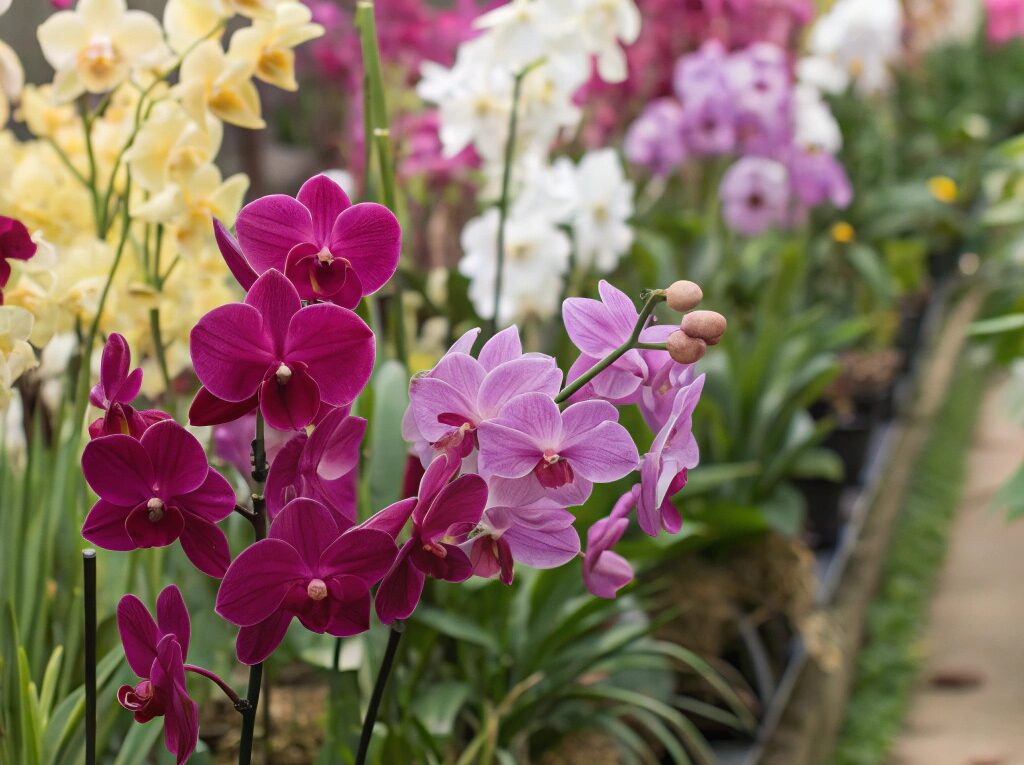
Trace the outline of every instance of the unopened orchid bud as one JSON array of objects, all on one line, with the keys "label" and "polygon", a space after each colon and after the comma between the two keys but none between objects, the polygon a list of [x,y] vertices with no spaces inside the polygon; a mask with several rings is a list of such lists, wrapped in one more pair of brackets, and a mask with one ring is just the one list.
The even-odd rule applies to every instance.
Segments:
[{"label": "unopened orchid bud", "polygon": [[708,310],[698,310],[687,314],[683,317],[680,327],[683,332],[692,338],[699,338],[709,345],[717,345],[727,328],[727,320],[723,315],[717,312]]},{"label": "unopened orchid bud", "polygon": [[693,364],[700,360],[706,353],[707,345],[704,340],[690,336],[682,331],[677,331],[668,336],[666,344],[667,349],[671,358],[679,364]]},{"label": "unopened orchid bud", "polygon": [[667,303],[672,310],[680,313],[684,313],[693,309],[700,303],[703,297],[703,293],[699,285],[691,281],[685,280],[675,281],[666,291]]}]

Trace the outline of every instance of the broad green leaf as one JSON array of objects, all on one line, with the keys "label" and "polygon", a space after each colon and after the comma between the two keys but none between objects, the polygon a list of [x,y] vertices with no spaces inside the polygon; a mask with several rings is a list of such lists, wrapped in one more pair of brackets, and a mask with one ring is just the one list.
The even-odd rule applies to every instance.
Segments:
[{"label": "broad green leaf", "polygon": [[395,361],[386,361],[378,368],[373,381],[373,408],[368,455],[369,490],[372,511],[386,507],[399,499],[408,449],[401,435],[401,424],[403,415],[408,403],[408,374],[403,366]]},{"label": "broad green leaf", "polygon": [[472,689],[467,683],[453,681],[434,684],[427,688],[425,692],[416,698],[413,704],[413,714],[432,736],[451,736],[457,715],[469,697]]},{"label": "broad green leaf", "polygon": [[969,328],[969,334],[976,336],[983,336],[1015,331],[1020,329],[1024,329],[1024,313],[1015,313],[989,319],[976,321],[971,324]]}]

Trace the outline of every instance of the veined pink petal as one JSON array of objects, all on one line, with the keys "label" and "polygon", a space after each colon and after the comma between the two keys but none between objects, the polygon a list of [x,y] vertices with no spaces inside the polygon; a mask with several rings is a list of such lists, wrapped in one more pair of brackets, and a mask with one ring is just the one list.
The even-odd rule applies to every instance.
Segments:
[{"label": "veined pink petal", "polygon": [[235,497],[234,490],[225,478],[216,470],[208,467],[208,472],[204,481],[197,489],[184,495],[180,495],[172,500],[177,503],[191,514],[212,523],[216,523],[225,519],[233,512],[235,504]]},{"label": "veined pink petal", "polygon": [[188,416],[190,424],[197,426],[210,426],[232,422],[243,417],[255,409],[258,404],[258,396],[255,392],[251,397],[239,402],[229,402],[214,396],[205,386],[200,388],[190,407]]},{"label": "veined pink petal", "polygon": [[533,437],[517,429],[492,421],[487,421],[480,424],[477,431],[480,449],[478,466],[481,474],[489,477],[493,475],[508,478],[521,478],[531,472],[543,455],[543,450]]},{"label": "veined pink petal", "polygon": [[602,423],[608,421],[617,422],[619,414],[617,408],[606,401],[594,400],[573,404],[566,408],[562,414],[562,425],[563,429],[562,440],[563,447],[569,445],[579,439],[589,438],[589,434]]},{"label": "veined pink petal", "polygon": [[329,481],[337,479],[350,472],[359,464],[359,449],[365,434],[367,423],[363,418],[349,416],[346,411],[339,409],[326,416],[314,429],[309,439],[305,454],[304,465],[315,471],[319,478]]},{"label": "veined pink petal", "polygon": [[510,400],[499,413],[498,422],[508,427],[513,428],[527,435],[541,450],[558,447],[561,441],[562,427],[562,419],[558,406],[552,398],[542,393],[526,393]]},{"label": "veined pink petal", "polygon": [[216,397],[231,402],[240,402],[254,396],[266,373],[276,360],[273,350],[273,340],[263,329],[263,319],[257,309],[245,304],[228,304],[217,308],[203,316],[191,331],[190,340],[191,355],[196,374],[205,388]]},{"label": "veined pink petal", "polygon": [[412,614],[419,602],[425,582],[425,575],[410,560],[413,541],[409,540],[400,550],[395,562],[380,584],[375,597],[375,607],[378,617],[383,624],[390,624],[396,620],[404,620]]},{"label": "veined pink petal", "polygon": [[230,551],[226,537],[220,528],[206,519],[193,515],[186,518],[180,537],[181,546],[186,555],[195,567],[212,578],[223,578],[230,563]]},{"label": "veined pink petal", "polygon": [[417,497],[410,497],[401,500],[379,511],[360,526],[362,528],[380,530],[387,534],[393,539],[397,538],[408,521],[417,503]]},{"label": "veined pink petal", "polygon": [[90,510],[83,524],[82,535],[88,541],[104,549],[118,551],[128,551],[138,548],[125,529],[125,521],[132,508],[113,504],[100,498]]},{"label": "veined pink petal", "polygon": [[512,555],[515,560],[529,567],[540,569],[547,569],[560,567],[578,556],[581,546],[579,535],[571,524],[561,528],[551,529],[520,524],[513,524],[502,536],[509,546]]},{"label": "veined pink petal", "polygon": [[144,447],[135,439],[125,435],[113,435],[94,439],[86,445],[82,458],[82,469],[86,480],[99,497],[115,504],[125,506],[133,506],[152,497],[155,478],[152,464]]},{"label": "veined pink petal", "polygon": [[604,304],[608,310],[608,316],[616,328],[616,334],[624,338],[629,336],[633,330],[639,317],[637,309],[632,300],[623,292],[615,287],[605,280],[600,280],[598,287],[599,293]]},{"label": "veined pink petal", "polygon": [[474,328],[467,331],[448,349],[447,354],[462,353],[470,355],[474,345],[481,332],[481,328]]},{"label": "veined pink petal", "polygon": [[142,548],[161,547],[169,545],[178,539],[184,527],[185,520],[181,511],[177,507],[169,506],[162,509],[158,514],[150,510],[144,502],[134,508],[128,515],[125,521],[125,529],[137,547]]},{"label": "veined pink petal", "polygon": [[181,647],[173,636],[167,636],[158,644],[157,659],[153,664],[151,680],[155,688],[159,688],[164,697],[164,736],[166,749],[175,756],[177,765],[184,765],[194,751],[198,742],[198,704],[187,695]]},{"label": "veined pink petal", "polygon": [[304,428],[314,419],[320,407],[321,399],[320,389],[316,380],[301,366],[292,365],[290,378],[283,384],[273,375],[267,377],[261,385],[259,396],[261,412],[269,425],[279,430],[292,431]]},{"label": "veined pink petal", "polygon": [[347,259],[358,274],[365,294],[371,294],[381,288],[395,272],[401,250],[401,228],[395,215],[386,207],[372,203],[360,203],[348,208],[337,217],[332,229],[329,246],[334,256]]},{"label": "veined pink petal", "polygon": [[317,569],[320,578],[347,576],[356,577],[368,587],[372,586],[380,581],[394,563],[398,550],[392,537],[383,531],[357,527],[345,532],[326,548],[320,557]]},{"label": "veined pink petal", "polygon": [[657,486],[661,466],[658,458],[649,454],[644,457],[641,467],[641,478],[640,487],[637,498],[637,520],[640,527],[645,533],[651,536],[657,536],[660,530],[659,500],[657,496]]},{"label": "veined pink petal", "polygon": [[570,445],[562,448],[561,455],[570,462],[575,473],[590,481],[597,483],[607,483],[623,477],[637,468],[639,457],[636,447],[628,431],[616,422],[606,421],[592,430],[588,438],[581,438]]},{"label": "veined pink petal", "polygon": [[599,301],[587,298],[568,298],[563,302],[562,317],[566,330],[574,344],[584,353],[599,358],[604,356],[625,342],[629,335],[621,335],[616,324],[610,316],[607,308]]},{"label": "veined pink petal", "polygon": [[485,343],[479,354],[479,362],[486,371],[490,372],[500,364],[522,358],[522,347],[518,328],[515,324],[496,334]]},{"label": "veined pink petal", "polygon": [[156,648],[159,637],[159,630],[148,609],[136,596],[129,594],[121,598],[117,607],[117,623],[127,662],[132,671],[141,678],[148,678],[152,664],[156,657]]},{"label": "veined pink petal", "polygon": [[559,392],[562,378],[562,373],[552,359],[523,357],[502,363],[491,370],[486,376],[478,389],[478,406],[480,414],[485,418],[497,416],[504,405],[517,396],[525,393],[538,392],[552,399]]},{"label": "veined pink petal", "polygon": [[259,276],[249,263],[235,238],[230,233],[220,220],[213,218],[213,224],[216,243],[230,271],[243,290],[249,290]]},{"label": "veined pink petal", "polygon": [[625,558],[611,550],[604,550],[590,568],[584,568],[584,578],[587,589],[596,596],[607,599],[615,599],[618,590],[630,583],[635,576],[632,567]]},{"label": "veined pink petal", "polygon": [[302,561],[304,575],[312,578],[317,576],[317,567],[322,555],[339,537],[340,531],[334,515],[319,502],[305,498],[297,498],[288,503],[273,522],[269,531],[270,538],[283,540],[294,548]]},{"label": "veined pink petal", "polygon": [[302,484],[299,467],[308,438],[304,433],[295,436],[282,447],[271,464],[265,487],[268,516],[272,522],[289,502],[299,496]]},{"label": "veined pink petal", "polygon": [[297,200],[310,211],[312,221],[313,241],[320,246],[327,244],[336,220],[339,215],[351,206],[351,201],[341,186],[323,174],[319,174],[304,182],[297,195]]},{"label": "veined pink petal", "polygon": [[487,485],[479,475],[467,474],[456,479],[441,489],[420,522],[420,536],[424,542],[433,543],[442,538],[450,527],[464,524],[475,526],[479,521],[487,501]]},{"label": "veined pink petal", "polygon": [[216,600],[216,612],[225,619],[240,626],[254,626],[279,609],[293,583],[304,578],[307,568],[295,548],[280,539],[268,538],[246,548],[231,564],[221,583]]},{"label": "veined pink petal", "polygon": [[308,374],[316,381],[323,401],[336,406],[347,405],[362,391],[368,381],[373,368],[375,353],[374,337],[368,326],[352,311],[330,304],[319,304],[304,308],[294,315],[289,326],[286,345],[286,361],[299,361],[306,364]]},{"label": "veined pink petal", "polygon": [[273,653],[284,638],[294,615],[288,610],[281,610],[272,614],[262,621],[255,625],[241,627],[236,640],[236,653],[239,661],[247,665],[254,665],[262,662]]},{"label": "veined pink petal", "polygon": [[166,498],[187,494],[199,488],[206,479],[209,469],[205,451],[197,439],[183,427],[172,420],[164,420],[149,427],[142,436],[140,440],[152,463],[155,483],[161,497]]},{"label": "veined pink petal", "polygon": [[331,599],[328,622],[325,626],[325,632],[336,637],[346,637],[362,633],[369,629],[370,623],[370,598],[369,591],[365,589],[356,595],[342,599],[335,596],[337,580],[332,580],[329,584],[331,591]]},{"label": "veined pink petal", "polygon": [[414,377],[409,384],[410,410],[419,431],[423,438],[432,443],[438,441],[456,427],[450,422],[441,422],[442,415],[456,415],[471,423],[475,424],[477,417],[475,399],[469,399],[446,381],[432,377]]},{"label": "veined pink petal", "polygon": [[183,657],[187,657],[190,640],[190,618],[180,591],[177,586],[172,584],[164,588],[159,595],[157,601],[157,622],[162,633],[172,635],[179,641]]},{"label": "veined pink petal", "polygon": [[[330,300],[345,288],[348,275],[353,273],[344,260],[336,259],[330,262],[322,262],[318,256],[321,251],[317,245],[309,242],[297,245],[289,252],[284,270],[285,275],[295,287],[303,300]],[[361,289],[358,298],[362,298]]]},{"label": "veined pink petal", "polygon": [[281,359],[284,354],[286,333],[292,317],[301,309],[300,297],[295,287],[282,271],[271,269],[261,275],[248,291],[244,304],[254,307],[259,313],[263,321],[262,325],[264,334],[272,340],[271,350],[276,359]]},{"label": "veined pink petal", "polygon": [[310,212],[301,202],[285,195],[271,195],[255,200],[241,209],[236,221],[236,229],[240,246],[255,270],[261,273],[272,268],[283,269],[287,253],[298,243],[313,240],[313,224]]},{"label": "veined pink petal", "polygon": [[449,353],[442,357],[426,379],[437,379],[445,381],[463,396],[467,401],[474,401],[485,378],[486,372],[478,361],[470,356],[460,353]]}]

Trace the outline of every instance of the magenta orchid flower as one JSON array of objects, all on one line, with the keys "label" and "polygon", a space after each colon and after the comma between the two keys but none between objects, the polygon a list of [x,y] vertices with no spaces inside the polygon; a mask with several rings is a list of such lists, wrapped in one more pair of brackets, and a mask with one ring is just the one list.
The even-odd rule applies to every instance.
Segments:
[{"label": "magenta orchid flower", "polygon": [[282,430],[298,430],[310,424],[323,404],[338,406],[350,404],[366,384],[374,366],[374,337],[368,326],[355,313],[335,305],[323,304],[302,307],[296,288],[277,270],[267,271],[254,283],[243,302],[221,306],[202,317],[191,333],[191,351],[194,368],[207,393],[222,401],[247,406],[256,399],[267,424]]},{"label": "magenta orchid flower", "polygon": [[352,524],[356,519],[356,485],[361,444],[366,430],[366,420],[349,416],[347,409],[336,409],[326,416],[309,435],[303,433],[295,436],[282,447],[271,465],[266,485],[267,511],[272,520],[293,498],[302,497],[316,500]]},{"label": "magenta orchid flower", "polygon": [[234,491],[225,479],[208,465],[202,445],[189,432],[171,419],[151,425],[138,440],[126,435],[104,436],[89,442],[82,455],[82,470],[87,482],[99,498],[86,517],[82,532],[84,538],[105,549],[120,551],[167,546],[178,540],[189,559],[199,570],[213,577],[221,577],[227,569],[230,557],[228,543],[217,523],[230,515],[236,505]]},{"label": "magenta orchid flower", "polygon": [[159,410],[135,410],[130,404],[137,396],[141,387],[143,374],[140,367],[130,372],[131,353],[127,342],[123,336],[113,332],[108,338],[101,356],[99,381],[90,391],[89,400],[92,405],[105,411],[105,415],[90,424],[89,433],[92,438],[108,435],[123,434],[139,438],[150,425],[161,420],[169,419],[170,415]]},{"label": "magenta orchid flower", "polygon": [[583,577],[586,588],[595,596],[608,599],[615,598],[619,590],[633,580],[634,572],[628,561],[612,549],[621,539],[629,525],[628,515],[636,501],[637,492],[635,487],[619,499],[609,516],[598,521],[587,531],[587,547],[583,562]]},{"label": "magenta orchid flower", "polygon": [[427,576],[455,583],[464,581],[472,575],[473,567],[468,556],[456,545],[480,520],[487,501],[487,486],[480,476],[469,473],[451,481],[460,461],[441,453],[428,467],[421,482],[419,497],[402,500],[386,508],[365,524],[368,528],[378,528],[396,536],[411,516],[413,523],[411,537],[401,548],[393,565],[384,578],[376,595],[375,606],[379,619],[386,624],[409,617],[418,605]]},{"label": "magenta orchid flower", "polygon": [[512,326],[498,333],[483,346],[477,360],[462,350],[450,350],[429,373],[413,378],[409,390],[410,399],[409,412],[415,427],[414,438],[422,438],[436,451],[452,452],[461,457],[467,457],[476,447],[476,430],[481,423],[497,416],[503,406],[515,396],[528,392],[539,392],[553,398],[560,389],[562,375],[554,358],[540,354],[523,354],[518,328]]},{"label": "magenta orchid flower", "polygon": [[598,400],[580,402],[572,405],[562,412],[550,397],[537,393],[527,393],[512,399],[502,410],[498,418],[481,424],[478,430],[480,444],[479,467],[482,475],[526,480],[549,490],[558,490],[568,486],[583,498],[588,497],[593,483],[605,483],[618,480],[636,469],[639,459],[637,449],[629,433],[618,421],[618,411],[611,403]]},{"label": "magenta orchid flower", "polygon": [[315,500],[300,498],[292,501],[279,513],[269,529],[268,537],[250,546],[233,561],[222,581],[216,600],[216,613],[240,627],[236,647],[239,660],[250,665],[263,662],[282,641],[293,618],[297,618],[310,631],[344,637],[361,633],[369,628],[370,590],[388,570],[395,558],[396,546],[391,536],[378,530],[353,526]]},{"label": "magenta orchid flower", "polygon": [[198,704],[188,696],[185,680],[185,666],[190,636],[189,615],[177,586],[170,585],[161,592],[157,601],[157,617],[155,621],[143,603],[135,595],[124,595],[117,606],[117,622],[128,665],[142,681],[134,685],[123,685],[118,689],[117,698],[122,707],[133,712],[136,722],[145,723],[156,717],[164,717],[164,735],[166,748],[175,758],[177,765],[183,765],[195,750],[198,740]]},{"label": "magenta orchid flower", "polygon": [[671,501],[671,497],[685,486],[689,469],[696,467],[699,461],[699,449],[692,432],[692,414],[700,399],[705,379],[704,375],[700,375],[693,382],[677,391],[670,416],[656,436],[650,450],[644,457],[641,469],[640,491],[637,500],[637,518],[642,531],[655,537],[662,528],[671,533],[678,533],[683,522],[678,510]]},{"label": "magenta orchid flower", "polygon": [[512,584],[514,562],[538,569],[556,568],[567,563],[580,553],[580,539],[573,525],[575,517],[557,502],[550,499],[542,488],[524,482],[498,478],[492,478],[488,485],[489,494],[487,506],[479,524],[460,547],[470,555],[474,575],[486,578],[498,577],[507,585]]},{"label": "magenta orchid flower", "polygon": [[22,222],[16,219],[0,215],[0,305],[3,305],[3,290],[6,286],[11,276],[12,269],[9,260],[27,260],[34,256],[37,250],[37,246],[26,227]]},{"label": "magenta orchid flower", "polygon": [[[283,195],[266,196],[246,205],[237,216],[236,227],[240,248],[252,271],[260,274],[272,269],[282,271],[294,284],[303,300],[329,301],[353,309],[364,296],[376,292],[389,280],[396,270],[401,247],[401,228],[393,213],[385,207],[371,203],[353,204],[339,185],[322,174],[306,181],[295,198]],[[246,270],[237,265],[230,268],[237,277]]]}]

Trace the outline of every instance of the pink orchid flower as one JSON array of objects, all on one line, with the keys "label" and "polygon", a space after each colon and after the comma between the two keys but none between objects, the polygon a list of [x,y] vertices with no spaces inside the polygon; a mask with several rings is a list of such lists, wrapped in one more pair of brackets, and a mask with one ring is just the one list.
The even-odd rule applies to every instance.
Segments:
[{"label": "pink orchid flower", "polygon": [[293,498],[302,497],[316,500],[351,524],[356,520],[356,485],[361,444],[366,431],[367,421],[361,418],[349,416],[347,409],[336,409],[326,416],[309,435],[304,433],[294,436],[280,450],[271,465],[266,485],[267,511],[272,520]]},{"label": "pink orchid flower", "polygon": [[481,424],[478,429],[480,444],[479,468],[482,475],[526,480],[549,490],[571,487],[580,497],[578,505],[589,495],[593,483],[605,483],[618,480],[636,469],[639,459],[637,449],[629,433],[618,421],[618,411],[611,403],[597,400],[575,403],[562,412],[550,397],[540,393],[527,393],[512,399],[502,410],[498,418]]},{"label": "pink orchid flower", "polygon": [[559,392],[562,376],[554,358],[540,354],[523,354],[518,328],[512,326],[498,333],[483,346],[477,360],[462,350],[450,350],[429,373],[412,378],[409,390],[410,399],[409,412],[415,426],[415,435],[429,443],[434,451],[451,451],[461,457],[467,457],[476,448],[476,431],[480,423],[496,417],[503,406],[516,396],[528,392],[538,392],[552,398]]},{"label": "pink orchid flower", "polygon": [[[339,185],[323,174],[306,181],[295,198],[283,195],[266,196],[247,205],[239,213],[236,226],[240,248],[252,271],[260,274],[272,269],[280,270],[291,280],[303,300],[330,301],[346,308],[354,308],[364,296],[378,291],[395,273],[401,248],[401,229],[393,213],[385,207],[371,203],[353,204]],[[236,276],[246,269],[231,267]]]},{"label": "pink orchid flower", "polygon": [[634,572],[628,561],[612,549],[621,539],[629,525],[628,515],[636,501],[637,491],[635,487],[619,499],[609,516],[598,521],[587,531],[587,547],[583,563],[583,578],[588,591],[598,597],[609,599],[615,598],[619,590],[633,580]]},{"label": "pink orchid flower", "polygon": [[427,575],[449,582],[462,582],[472,575],[472,565],[468,556],[455,543],[479,522],[487,501],[487,487],[480,475],[468,474],[451,481],[460,461],[442,454],[429,465],[421,482],[418,497],[402,500],[386,508],[364,524],[370,528],[378,528],[396,537],[411,516],[413,523],[411,537],[401,548],[393,565],[384,578],[376,596],[375,606],[379,619],[386,624],[409,617],[418,605]]},{"label": "pink orchid flower", "polygon": [[130,403],[137,397],[141,387],[143,375],[140,367],[130,372],[131,354],[126,339],[118,333],[112,333],[108,338],[101,356],[99,381],[90,391],[89,400],[92,405],[105,411],[105,415],[90,424],[89,433],[92,438],[108,435],[125,434],[138,439],[148,427],[158,421],[169,419],[170,415],[159,410],[135,410]]},{"label": "pink orchid flower", "polygon": [[310,631],[344,637],[358,634],[369,628],[370,588],[380,580],[395,559],[396,547],[391,536],[381,531],[353,526],[315,500],[299,498],[285,506],[270,526],[268,537],[250,546],[233,561],[224,577],[217,595],[216,610],[219,615],[240,627],[236,647],[239,660],[250,665],[260,663],[272,653],[282,641],[293,618],[297,618]]},{"label": "pink orchid flower", "polygon": [[37,250],[37,246],[26,227],[22,222],[16,219],[0,215],[0,305],[3,305],[3,290],[6,286],[11,276],[11,266],[8,260],[27,260],[34,256]]},{"label": "pink orchid flower", "polygon": [[198,740],[198,704],[189,697],[186,686],[184,662],[187,656],[190,636],[190,619],[180,592],[176,586],[170,585],[161,592],[157,601],[157,621],[135,595],[122,596],[117,609],[117,622],[128,665],[142,681],[134,685],[123,685],[118,689],[117,698],[122,707],[133,712],[136,722],[145,723],[156,717],[164,716],[164,735],[166,748],[175,758],[177,765],[183,765],[195,750]]},{"label": "pink orchid flower", "polygon": [[138,440],[126,435],[104,436],[89,442],[82,455],[82,470],[87,482],[99,498],[86,517],[82,532],[84,538],[105,549],[120,551],[167,546],[179,539],[186,555],[199,570],[213,577],[222,577],[230,559],[228,543],[217,523],[231,514],[235,505],[234,491],[225,479],[208,465],[202,445],[189,432],[172,420],[164,420],[149,427]]},{"label": "pink orchid flower", "polygon": [[245,406],[256,400],[267,423],[280,430],[298,430],[311,423],[323,403],[336,407],[350,404],[366,384],[374,366],[374,337],[368,326],[353,312],[335,305],[323,304],[302,307],[296,288],[277,270],[264,272],[248,292],[244,303],[220,306],[202,317],[191,333],[191,355],[197,376],[213,399]]},{"label": "pink orchid flower", "polygon": [[699,448],[692,432],[692,414],[700,399],[705,379],[705,375],[700,375],[691,383],[677,391],[670,416],[656,436],[649,452],[643,457],[640,490],[637,500],[637,518],[642,531],[655,537],[662,528],[671,533],[678,533],[683,522],[678,510],[671,501],[671,496],[681,490],[686,484],[688,470],[696,467],[699,461]]}]

